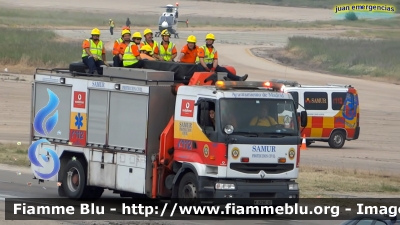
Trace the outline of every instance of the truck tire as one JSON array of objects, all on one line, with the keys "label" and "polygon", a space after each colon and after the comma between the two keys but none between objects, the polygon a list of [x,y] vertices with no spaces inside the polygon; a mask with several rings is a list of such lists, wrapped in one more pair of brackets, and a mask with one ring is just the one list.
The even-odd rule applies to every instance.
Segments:
[{"label": "truck tire", "polygon": [[[65,166],[63,170],[62,188],[66,197],[74,199],[86,199],[95,200],[100,199],[105,189],[98,187],[90,187],[86,185],[86,171],[79,160],[80,159],[74,160],[71,159]],[[68,174],[73,173],[70,175]]]},{"label": "truck tire", "polygon": [[340,130],[335,130],[331,135],[328,142],[330,147],[335,149],[339,149],[342,148],[346,140],[346,136],[344,131]]},{"label": "truck tire", "polygon": [[101,198],[102,194],[103,194],[104,190],[103,188],[93,187],[86,187],[84,193],[84,197],[91,200],[96,200],[100,198]]},{"label": "truck tire", "polygon": [[198,194],[199,186],[197,178],[195,174],[191,172],[184,174],[179,183],[178,192],[178,204],[182,206],[198,205],[199,201],[198,202],[199,199]]},{"label": "truck tire", "polygon": [[313,143],[311,141],[307,140],[306,141],[306,145],[307,147],[311,145]]},{"label": "truck tire", "polygon": [[72,160],[72,159],[65,165],[63,173],[62,185],[65,195],[69,198],[76,199],[85,198],[86,176],[85,170],[84,168],[79,160]]}]

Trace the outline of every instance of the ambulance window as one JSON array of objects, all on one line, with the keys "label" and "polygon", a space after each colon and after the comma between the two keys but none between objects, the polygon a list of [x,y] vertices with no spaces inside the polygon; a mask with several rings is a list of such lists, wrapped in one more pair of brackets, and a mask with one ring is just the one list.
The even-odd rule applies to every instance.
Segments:
[{"label": "ambulance window", "polygon": [[328,94],[325,92],[305,92],[304,95],[304,106],[306,110],[327,110],[328,108]]},{"label": "ambulance window", "polygon": [[333,92],[331,98],[332,96],[332,110],[340,110],[342,107],[346,97],[347,93],[345,92]]},{"label": "ambulance window", "polygon": [[289,92],[292,96],[295,104],[296,110],[298,107],[298,101],[299,97],[298,96],[298,92]]}]

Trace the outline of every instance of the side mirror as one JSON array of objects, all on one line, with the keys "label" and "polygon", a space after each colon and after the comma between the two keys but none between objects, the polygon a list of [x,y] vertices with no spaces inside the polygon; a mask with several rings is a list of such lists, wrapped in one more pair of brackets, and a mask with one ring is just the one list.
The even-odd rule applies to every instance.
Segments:
[{"label": "side mirror", "polygon": [[301,127],[306,127],[308,122],[308,118],[307,113],[306,111],[302,111],[300,115]]}]

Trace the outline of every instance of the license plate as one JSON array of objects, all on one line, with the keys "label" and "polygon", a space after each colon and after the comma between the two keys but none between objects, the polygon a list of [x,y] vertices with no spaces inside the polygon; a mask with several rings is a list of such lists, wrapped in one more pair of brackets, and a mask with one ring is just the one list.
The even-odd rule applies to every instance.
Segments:
[{"label": "license plate", "polygon": [[272,205],[272,200],[254,200],[254,205]]}]

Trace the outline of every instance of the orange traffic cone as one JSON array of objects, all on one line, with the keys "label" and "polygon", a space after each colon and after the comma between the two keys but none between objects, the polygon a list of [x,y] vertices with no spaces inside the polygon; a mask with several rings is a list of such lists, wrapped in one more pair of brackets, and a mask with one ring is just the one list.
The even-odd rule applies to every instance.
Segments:
[{"label": "orange traffic cone", "polygon": [[306,137],[304,133],[303,135],[302,144],[300,148],[300,150],[307,150],[306,141]]}]

